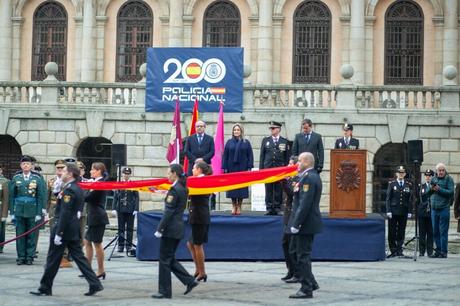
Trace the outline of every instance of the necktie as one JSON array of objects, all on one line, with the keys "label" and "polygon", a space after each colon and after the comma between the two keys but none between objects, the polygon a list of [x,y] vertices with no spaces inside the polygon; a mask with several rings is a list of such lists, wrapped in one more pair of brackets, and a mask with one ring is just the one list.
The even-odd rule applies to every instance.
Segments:
[{"label": "necktie", "polygon": [[349,139],[347,138],[345,138],[345,145],[348,146],[349,144]]},{"label": "necktie", "polygon": [[307,145],[309,143],[310,139],[310,134],[307,134],[306,139]]},{"label": "necktie", "polygon": [[200,135],[202,134],[198,135],[198,139],[199,145],[201,145],[202,139],[202,135]]},{"label": "necktie", "polygon": [[277,145],[278,140],[275,136],[273,139],[274,144]]},{"label": "necktie", "polygon": [[399,184],[402,189],[403,186],[403,182],[401,181],[400,180]]}]

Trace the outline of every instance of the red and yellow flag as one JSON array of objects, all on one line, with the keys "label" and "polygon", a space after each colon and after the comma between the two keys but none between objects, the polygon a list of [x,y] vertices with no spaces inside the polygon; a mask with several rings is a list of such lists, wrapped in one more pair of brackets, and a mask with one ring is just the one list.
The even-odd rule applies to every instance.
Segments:
[{"label": "red and yellow flag", "polygon": [[[190,136],[196,133],[196,130],[195,125],[198,120],[199,113],[198,112],[198,100],[196,99],[194,103],[194,105],[192,115],[191,123],[188,136]],[[183,168],[185,173],[187,173],[188,167],[189,162],[187,157],[185,155],[184,160],[184,166]]]},{"label": "red and yellow flag", "polygon": [[[272,168],[255,171],[238,172],[199,177],[189,177],[187,180],[187,186],[189,189],[189,195],[199,195],[232,190],[250,186],[255,184],[272,183],[297,174],[297,166],[292,166]],[[144,191],[157,192],[163,190],[169,190],[171,184],[164,177],[159,179],[142,180],[123,182],[84,182],[80,183],[81,188],[85,189],[102,190],[116,190],[122,189]]]}]

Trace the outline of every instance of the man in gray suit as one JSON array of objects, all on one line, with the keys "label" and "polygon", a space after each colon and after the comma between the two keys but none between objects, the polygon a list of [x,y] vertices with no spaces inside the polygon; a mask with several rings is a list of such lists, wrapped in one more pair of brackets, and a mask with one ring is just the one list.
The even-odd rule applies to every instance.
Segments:
[{"label": "man in gray suit", "polygon": [[313,154],[315,161],[314,167],[319,174],[322,171],[324,163],[324,148],[321,135],[313,131],[313,122],[309,119],[304,119],[302,122],[302,126],[303,132],[296,135],[293,144],[292,155],[298,156],[304,152],[309,152]]},{"label": "man in gray suit", "polygon": [[322,183],[320,177],[313,167],[316,162],[312,154],[308,152],[304,152],[299,156],[298,169],[298,183],[295,184],[293,205],[288,225],[285,232],[291,234],[290,253],[296,255],[296,273],[301,284],[301,288],[294,294],[289,296],[289,298],[313,298],[312,291],[320,289],[313,275],[311,267],[311,257],[314,235],[322,231],[322,223],[319,205],[322,192]]}]

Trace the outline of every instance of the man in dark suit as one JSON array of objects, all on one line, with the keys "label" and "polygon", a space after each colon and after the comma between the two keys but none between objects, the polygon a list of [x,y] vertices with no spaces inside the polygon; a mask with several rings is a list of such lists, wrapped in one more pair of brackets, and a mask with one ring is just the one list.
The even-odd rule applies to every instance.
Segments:
[{"label": "man in dark suit", "polygon": [[195,125],[196,133],[188,137],[185,146],[184,151],[189,161],[187,172],[188,177],[192,175],[192,170],[193,166],[197,159],[201,159],[207,163],[210,164],[215,152],[214,143],[213,138],[209,135],[205,134],[206,124],[202,121],[197,121]]},{"label": "man in dark suit", "polygon": [[314,168],[316,169],[318,173],[321,173],[324,163],[324,148],[321,135],[313,131],[313,122],[309,119],[304,119],[302,122],[302,126],[303,132],[296,135],[294,141],[292,151],[292,155],[298,156],[304,152],[308,152],[312,153],[315,159],[315,164]]},{"label": "man in dark suit", "polygon": [[85,295],[89,296],[94,294],[99,291],[103,290],[103,286],[96,276],[89,263],[83,254],[80,242],[80,229],[79,220],[77,214],[79,208],[84,199],[83,192],[77,183],[77,180],[80,174],[79,168],[74,164],[68,163],[63,171],[62,178],[64,183],[63,190],[59,193],[55,213],[55,222],[50,234],[50,244],[44,273],[40,282],[40,285],[37,291],[29,292],[34,295],[52,295],[52,289],[53,281],[59,269],[59,266],[64,253],[65,248],[68,248],[70,254],[89,284],[89,290]]},{"label": "man in dark suit", "polygon": [[335,149],[350,149],[355,150],[359,149],[359,140],[355,138],[354,139],[352,135],[353,131],[353,125],[351,124],[345,123],[343,127],[344,135],[344,136],[337,139],[335,143]]},{"label": "man in dark suit", "polygon": [[420,199],[417,210],[419,225],[419,256],[424,256],[425,250],[427,251],[427,256],[431,257],[433,254],[433,231],[431,219],[431,207],[430,200],[431,180],[434,175],[434,171],[429,169],[424,172],[425,178],[425,182],[420,187]]},{"label": "man in dark suit", "polygon": [[386,206],[388,221],[388,242],[391,254],[388,257],[399,256],[403,256],[402,246],[404,242],[407,219],[411,217],[412,213],[412,202],[413,190],[412,185],[409,181],[405,180],[406,172],[403,166],[399,166],[396,173],[397,179],[390,182],[388,186],[386,197]]},{"label": "man in dark suit", "polygon": [[314,156],[309,152],[304,152],[299,156],[298,179],[299,179],[294,188],[294,198],[292,210],[288,225],[285,230],[291,234],[290,252],[296,254],[297,262],[296,273],[301,284],[301,288],[294,294],[289,296],[289,298],[313,298],[312,291],[320,289],[313,275],[311,267],[311,255],[314,235],[321,232],[322,228],[322,223],[319,205],[322,192],[322,182],[317,172],[314,168],[315,162]]},{"label": "man in dark suit", "polygon": [[[271,120],[269,128],[271,132],[271,136],[263,138],[260,153],[260,163],[259,168],[262,169],[279,167],[288,165],[290,154],[290,149],[288,140],[280,135],[281,128],[282,124]],[[282,182],[275,182],[273,183],[265,184],[265,202],[267,211],[266,215],[278,215],[281,209],[282,199]]]}]

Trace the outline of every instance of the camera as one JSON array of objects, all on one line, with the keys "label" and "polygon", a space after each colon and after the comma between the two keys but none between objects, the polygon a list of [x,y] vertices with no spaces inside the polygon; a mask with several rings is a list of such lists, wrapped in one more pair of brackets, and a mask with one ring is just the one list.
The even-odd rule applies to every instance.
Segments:
[{"label": "camera", "polygon": [[433,177],[430,182],[430,185],[433,187],[437,185],[438,185],[438,179],[437,177]]}]

